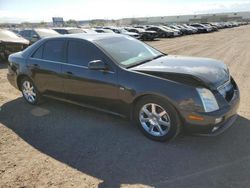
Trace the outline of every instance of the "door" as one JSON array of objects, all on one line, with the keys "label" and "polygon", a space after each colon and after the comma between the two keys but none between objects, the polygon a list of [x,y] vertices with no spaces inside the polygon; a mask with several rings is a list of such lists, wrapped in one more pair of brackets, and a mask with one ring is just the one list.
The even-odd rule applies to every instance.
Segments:
[{"label": "door", "polygon": [[[62,66],[62,71],[64,75],[64,81],[63,81],[65,92],[70,100],[105,109],[112,111],[114,111],[116,104],[117,106],[118,98],[117,77],[114,65],[112,63],[105,55],[102,51],[93,44],[87,41],[74,39],[69,39],[67,46],[67,63]],[[94,60],[100,60],[107,64],[109,68],[107,71],[99,70],[90,70],[88,67],[88,63]]]},{"label": "door", "polygon": [[54,39],[46,42],[39,47],[27,61],[27,65],[31,74],[31,76],[35,83],[39,91],[43,92],[45,94],[53,95],[61,97],[63,95],[62,74],[61,76],[62,63],[64,63],[65,59],[65,44],[66,44],[64,39]]}]

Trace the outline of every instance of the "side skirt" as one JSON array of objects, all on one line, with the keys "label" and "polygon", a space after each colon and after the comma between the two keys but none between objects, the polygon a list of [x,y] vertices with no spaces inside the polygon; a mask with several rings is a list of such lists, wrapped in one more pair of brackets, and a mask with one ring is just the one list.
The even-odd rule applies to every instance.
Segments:
[{"label": "side skirt", "polygon": [[70,103],[75,105],[80,106],[84,108],[88,108],[89,109],[98,111],[110,114],[121,117],[122,118],[127,119],[128,117],[124,115],[111,111],[100,108],[94,106],[88,105],[81,103],[76,102],[68,99],[59,98],[54,96],[48,95],[43,95],[43,97],[45,97],[53,99],[64,102]]}]

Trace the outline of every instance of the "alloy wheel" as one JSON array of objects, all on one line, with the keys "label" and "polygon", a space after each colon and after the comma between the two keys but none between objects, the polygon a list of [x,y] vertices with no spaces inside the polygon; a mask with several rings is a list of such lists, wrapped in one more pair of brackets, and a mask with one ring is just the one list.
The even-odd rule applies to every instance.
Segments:
[{"label": "alloy wheel", "polygon": [[143,129],[151,135],[159,137],[166,135],[169,132],[171,124],[169,115],[165,109],[164,111],[164,108],[157,104],[153,103],[147,103],[149,104],[145,104],[141,109],[139,113],[139,119]]},{"label": "alloy wheel", "polygon": [[36,95],[35,89],[33,85],[30,81],[26,80],[22,83],[22,92],[25,98],[28,102],[33,103],[36,101],[37,93]]}]

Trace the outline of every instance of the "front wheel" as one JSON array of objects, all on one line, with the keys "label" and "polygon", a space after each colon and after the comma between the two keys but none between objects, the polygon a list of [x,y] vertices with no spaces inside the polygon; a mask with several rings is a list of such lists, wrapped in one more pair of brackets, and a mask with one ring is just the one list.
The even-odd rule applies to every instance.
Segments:
[{"label": "front wheel", "polygon": [[158,141],[166,141],[171,139],[178,135],[180,131],[180,120],[176,111],[175,108],[164,99],[156,97],[145,97],[137,103],[134,116],[136,122],[143,134],[149,138]]},{"label": "front wheel", "polygon": [[21,85],[21,91],[25,100],[30,104],[37,104],[40,100],[40,94],[36,88],[33,82],[33,81],[26,77],[23,80],[22,78]]}]

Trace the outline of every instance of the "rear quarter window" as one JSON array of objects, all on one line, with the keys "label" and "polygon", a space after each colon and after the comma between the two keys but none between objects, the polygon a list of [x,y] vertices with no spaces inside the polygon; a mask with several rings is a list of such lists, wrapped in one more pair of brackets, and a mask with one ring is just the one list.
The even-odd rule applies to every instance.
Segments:
[{"label": "rear quarter window", "polygon": [[35,51],[31,57],[33,58],[42,59],[43,51],[43,49],[44,45],[41,46]]}]

